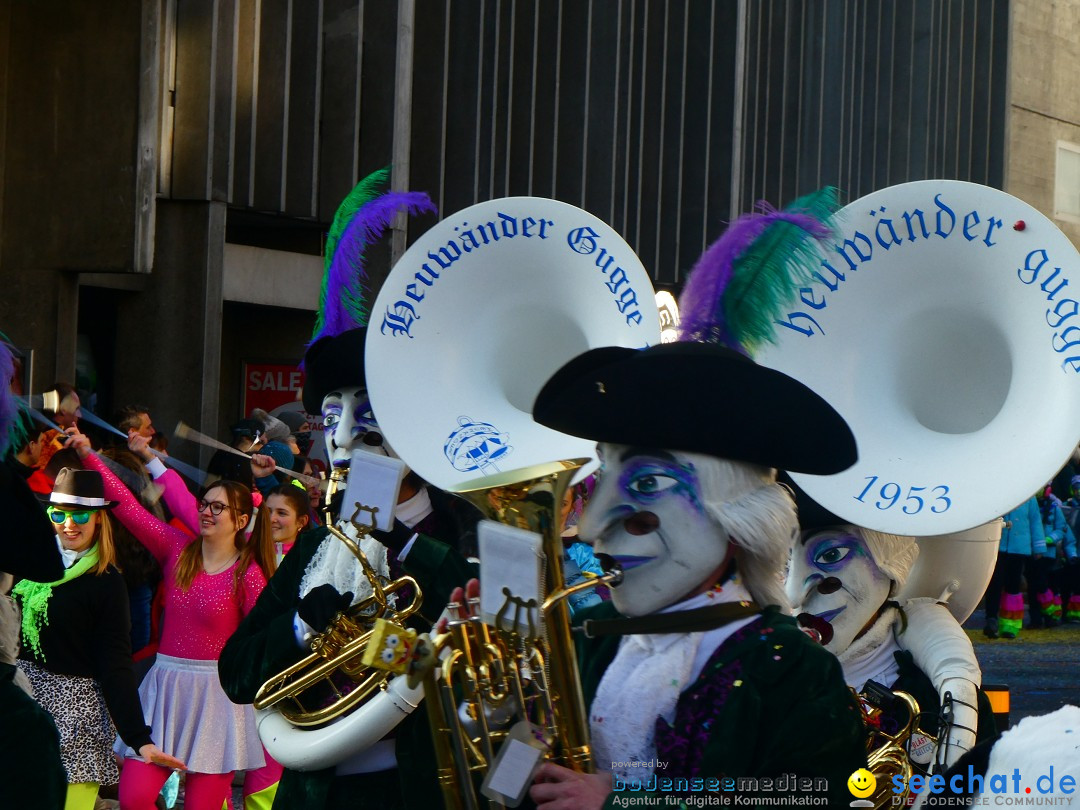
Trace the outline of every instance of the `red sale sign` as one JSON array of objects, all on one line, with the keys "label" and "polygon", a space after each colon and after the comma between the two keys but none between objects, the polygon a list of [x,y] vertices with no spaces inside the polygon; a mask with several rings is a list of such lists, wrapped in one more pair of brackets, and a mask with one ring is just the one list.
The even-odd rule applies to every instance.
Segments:
[{"label": "red sale sign", "polygon": [[296,364],[270,363],[243,363],[244,380],[242,410],[245,416],[249,416],[253,409],[258,408],[271,412],[280,407],[298,401],[304,378],[303,373]]}]

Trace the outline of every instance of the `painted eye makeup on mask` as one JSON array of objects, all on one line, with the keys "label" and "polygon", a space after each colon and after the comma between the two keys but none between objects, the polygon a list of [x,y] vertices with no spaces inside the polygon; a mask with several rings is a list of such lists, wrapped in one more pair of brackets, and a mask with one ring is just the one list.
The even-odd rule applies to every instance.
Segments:
[{"label": "painted eye makeup on mask", "polygon": [[697,509],[702,509],[697,493],[697,482],[692,466],[667,465],[652,461],[630,462],[620,477],[620,487],[631,499],[646,503],[656,500],[666,494],[678,495],[689,499]]},{"label": "painted eye makeup on mask", "polygon": [[856,540],[849,538],[835,538],[818,544],[810,551],[809,558],[812,565],[824,571],[833,571],[844,566],[850,561],[849,557],[857,550],[858,544]]},{"label": "painted eye makeup on mask", "polygon": [[363,399],[356,407],[353,414],[354,420],[354,433],[368,431],[377,426],[369,399]]},{"label": "painted eye makeup on mask", "polygon": [[335,426],[339,423],[341,416],[341,410],[339,406],[325,409],[323,415],[323,422],[324,428],[331,428]]}]

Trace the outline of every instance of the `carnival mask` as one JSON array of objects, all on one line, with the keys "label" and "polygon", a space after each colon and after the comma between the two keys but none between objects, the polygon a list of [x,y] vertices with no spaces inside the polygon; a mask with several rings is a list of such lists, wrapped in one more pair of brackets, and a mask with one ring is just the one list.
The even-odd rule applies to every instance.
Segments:
[{"label": "carnival mask", "polygon": [[374,416],[366,389],[366,387],[342,387],[325,395],[322,405],[322,413],[324,428],[324,440],[329,464],[334,467],[348,467],[353,450],[362,449],[376,454],[399,458],[387,441]]},{"label": "carnival mask", "polygon": [[579,525],[581,539],[593,544],[597,553],[609,555],[623,566],[624,581],[610,589],[614,605],[623,615],[636,616],[652,613],[686,598],[705,583],[710,584],[729,551],[727,536],[705,510],[695,465],[686,454],[603,443],[598,449],[604,467]]},{"label": "carnival mask", "polygon": [[323,429],[328,461],[335,467],[348,466],[353,450],[368,444],[374,437],[368,435],[374,432],[378,439],[377,444],[381,444],[381,436],[371,408],[366,388],[355,386],[342,388],[325,395],[322,404]]},{"label": "carnival mask", "polygon": [[891,578],[878,567],[865,541],[853,530],[836,529],[815,533],[795,541],[786,583],[787,594],[796,613],[810,613],[830,623],[833,630],[832,639],[824,646],[835,654],[843,653],[867,626],[890,595]]}]

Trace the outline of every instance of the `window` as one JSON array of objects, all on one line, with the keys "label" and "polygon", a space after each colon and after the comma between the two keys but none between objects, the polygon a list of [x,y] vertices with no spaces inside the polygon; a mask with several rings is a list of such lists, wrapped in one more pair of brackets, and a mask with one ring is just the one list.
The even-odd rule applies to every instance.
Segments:
[{"label": "window", "polygon": [[1080,145],[1058,140],[1056,154],[1055,185],[1055,218],[1080,223]]}]

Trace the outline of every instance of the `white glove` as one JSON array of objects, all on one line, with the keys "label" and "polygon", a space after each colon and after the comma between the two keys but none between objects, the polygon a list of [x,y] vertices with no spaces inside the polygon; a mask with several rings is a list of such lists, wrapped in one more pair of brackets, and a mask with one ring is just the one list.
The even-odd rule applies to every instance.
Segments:
[{"label": "white glove", "polygon": [[899,646],[912,654],[915,665],[929,677],[943,703],[946,691],[954,697],[954,725],[947,740],[939,740],[939,755],[947,768],[974,745],[978,722],[977,689],[981,682],[981,671],[970,640],[947,608],[931,598],[910,599],[903,605],[908,621],[907,631],[896,636]]}]

